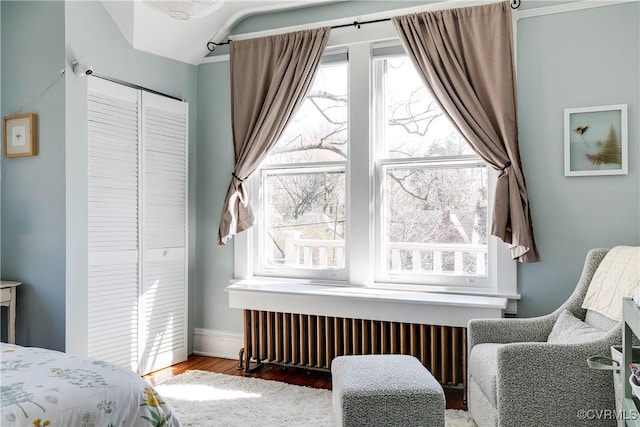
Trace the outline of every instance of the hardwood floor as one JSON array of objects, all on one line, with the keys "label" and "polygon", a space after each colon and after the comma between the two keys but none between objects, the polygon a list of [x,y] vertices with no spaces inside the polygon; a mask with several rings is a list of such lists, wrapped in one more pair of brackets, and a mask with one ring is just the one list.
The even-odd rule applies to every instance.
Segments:
[{"label": "hardwood floor", "polygon": [[[331,376],[329,372],[299,368],[281,366],[269,364],[246,376],[284,382],[291,384],[331,390]],[[151,385],[155,385],[189,370],[199,370],[241,376],[245,376],[244,370],[236,370],[237,360],[191,355],[187,361],[144,376]],[[463,398],[463,391],[457,388],[445,387],[446,405],[448,409],[461,409],[466,410],[466,405]]]}]

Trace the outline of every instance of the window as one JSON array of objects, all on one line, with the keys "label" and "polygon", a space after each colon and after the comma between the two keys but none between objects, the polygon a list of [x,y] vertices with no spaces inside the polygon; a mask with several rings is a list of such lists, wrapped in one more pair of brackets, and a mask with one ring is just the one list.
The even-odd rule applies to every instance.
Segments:
[{"label": "window", "polygon": [[480,279],[487,275],[487,203],[488,187],[487,168],[453,126],[423,83],[410,60],[405,54],[374,58],[375,130],[375,155],[377,170],[376,194],[381,195],[376,212],[377,244],[376,281],[399,281],[407,283],[454,283],[456,277]]},{"label": "window", "polygon": [[346,169],[348,157],[348,134],[347,63],[343,60],[322,64],[304,102],[261,168],[259,218],[256,273],[294,277],[316,277],[318,271],[332,272],[331,277],[345,279],[345,243]]},{"label": "window", "polygon": [[259,171],[251,179],[251,192],[257,222],[246,238],[240,235],[239,248],[252,256],[236,257],[236,277],[245,279],[255,276],[331,281],[337,283],[411,289],[425,289],[515,295],[515,265],[508,256],[508,248],[489,235],[490,211],[495,175],[470,148],[424,86],[413,65],[397,41],[380,43],[357,43],[338,53],[327,53],[305,101]]}]

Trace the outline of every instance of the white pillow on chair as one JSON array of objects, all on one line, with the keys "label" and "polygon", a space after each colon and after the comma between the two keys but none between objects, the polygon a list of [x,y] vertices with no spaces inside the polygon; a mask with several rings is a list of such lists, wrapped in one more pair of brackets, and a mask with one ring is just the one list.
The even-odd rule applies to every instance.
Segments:
[{"label": "white pillow on chair", "polygon": [[599,339],[608,333],[588,325],[574,316],[571,312],[565,309],[560,315],[556,321],[547,339],[547,343],[564,344],[577,344],[591,341]]}]

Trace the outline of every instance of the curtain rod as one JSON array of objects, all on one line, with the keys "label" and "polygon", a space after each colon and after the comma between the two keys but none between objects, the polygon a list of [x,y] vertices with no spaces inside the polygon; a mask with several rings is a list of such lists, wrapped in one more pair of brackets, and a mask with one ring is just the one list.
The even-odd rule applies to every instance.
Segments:
[{"label": "curtain rod", "polygon": [[[383,18],[379,19],[364,21],[355,21],[352,23],[330,26],[331,29],[335,29],[349,27],[354,27],[360,29],[362,25],[383,22],[390,21],[392,18]],[[216,46],[228,45],[234,40],[228,39],[226,41],[217,43],[211,41],[207,43],[207,49],[211,52],[215,51]],[[521,0],[509,0],[512,9],[518,9],[521,4]]]},{"label": "curtain rod", "polygon": [[91,77],[94,77],[122,85],[138,90],[146,91],[147,92],[169,98],[179,101],[185,102],[185,100],[180,98],[151,89],[141,86],[127,82],[117,79],[96,74],[97,73],[92,73]]}]

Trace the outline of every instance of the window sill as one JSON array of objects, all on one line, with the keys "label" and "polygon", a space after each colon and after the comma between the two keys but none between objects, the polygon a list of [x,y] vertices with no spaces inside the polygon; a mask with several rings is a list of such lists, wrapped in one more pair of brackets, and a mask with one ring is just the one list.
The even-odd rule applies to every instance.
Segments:
[{"label": "window sill", "polygon": [[233,308],[339,317],[438,325],[466,327],[470,319],[477,318],[502,318],[510,301],[505,297],[446,293],[422,292],[361,287],[356,287],[270,280],[251,279],[235,281],[225,289],[229,295],[229,306]]}]

